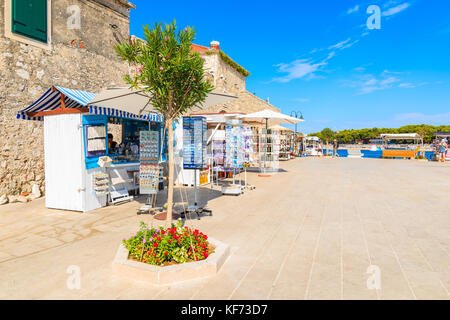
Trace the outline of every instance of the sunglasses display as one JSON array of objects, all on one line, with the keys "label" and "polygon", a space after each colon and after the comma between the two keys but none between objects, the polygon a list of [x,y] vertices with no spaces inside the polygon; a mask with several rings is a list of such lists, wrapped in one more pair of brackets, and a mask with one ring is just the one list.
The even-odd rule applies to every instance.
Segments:
[{"label": "sunglasses display", "polygon": [[141,194],[155,194],[157,193],[160,180],[159,153],[159,131],[140,131],[140,158],[139,181],[139,189]]},{"label": "sunglasses display", "polygon": [[183,169],[197,169],[201,170],[205,169],[207,165],[206,152],[206,144],[207,140],[206,133],[207,127],[206,118],[202,117],[183,117]]}]

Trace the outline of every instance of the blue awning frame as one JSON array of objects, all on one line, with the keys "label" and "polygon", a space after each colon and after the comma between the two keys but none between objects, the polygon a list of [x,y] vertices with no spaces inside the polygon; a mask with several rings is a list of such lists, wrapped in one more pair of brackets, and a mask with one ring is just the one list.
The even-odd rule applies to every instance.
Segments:
[{"label": "blue awning frame", "polygon": [[[98,95],[91,92],[66,88],[58,86],[53,86],[46,91],[43,95],[27,108],[18,111],[16,119],[27,120],[43,121],[43,116],[29,116],[29,113],[55,110],[61,107],[61,95],[64,95],[64,100],[65,108],[70,108],[77,109],[86,108],[90,101],[91,101]],[[103,106],[89,105],[89,114],[102,115],[106,115],[112,117],[116,117],[139,120],[146,120],[156,122],[163,122],[163,116],[159,114],[154,113],[139,115]]]}]

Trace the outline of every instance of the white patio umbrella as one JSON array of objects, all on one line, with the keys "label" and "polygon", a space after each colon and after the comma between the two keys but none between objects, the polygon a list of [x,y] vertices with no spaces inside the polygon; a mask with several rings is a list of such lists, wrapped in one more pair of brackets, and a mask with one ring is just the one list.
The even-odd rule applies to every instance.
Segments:
[{"label": "white patio umbrella", "polygon": [[266,125],[266,129],[270,126],[284,123],[285,124],[295,124],[299,122],[304,121],[303,119],[299,119],[277,112],[273,111],[269,109],[265,109],[265,110],[249,114],[239,116],[240,119],[246,121],[253,121],[264,122]]},{"label": "white patio umbrella", "polygon": [[[277,112],[267,109],[265,110],[245,115],[239,116],[238,118],[244,121],[250,121],[265,122],[266,130],[270,127],[268,126],[283,124],[281,123],[288,124],[295,124],[299,122],[304,121],[303,119],[299,119]],[[264,156],[264,171],[266,171],[266,153]]]},{"label": "white patio umbrella", "polygon": [[[138,90],[126,87],[119,87],[117,88],[108,88],[101,91],[94,99],[89,102],[89,105],[99,105],[112,108],[123,111],[132,113],[138,115],[145,113],[158,113],[149,102],[148,96],[146,94],[143,89]],[[205,101],[201,104],[195,107],[199,109],[216,105],[223,104],[233,99],[237,99],[238,97],[224,93],[216,92],[208,94]]]}]

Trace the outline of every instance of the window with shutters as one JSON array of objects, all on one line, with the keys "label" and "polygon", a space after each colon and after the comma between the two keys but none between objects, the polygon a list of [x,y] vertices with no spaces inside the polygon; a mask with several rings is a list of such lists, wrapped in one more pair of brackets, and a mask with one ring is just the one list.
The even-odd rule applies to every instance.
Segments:
[{"label": "window with shutters", "polygon": [[47,0],[12,0],[12,24],[11,28],[13,33],[19,34],[42,42],[47,43]]},{"label": "window with shutters", "polygon": [[6,0],[5,13],[5,34],[12,39],[16,40],[48,49],[50,49],[50,21],[51,0]]}]

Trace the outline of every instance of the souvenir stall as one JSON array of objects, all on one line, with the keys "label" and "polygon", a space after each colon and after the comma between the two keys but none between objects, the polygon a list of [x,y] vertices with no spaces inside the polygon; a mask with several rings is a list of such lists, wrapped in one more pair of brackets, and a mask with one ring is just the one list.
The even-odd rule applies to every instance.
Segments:
[{"label": "souvenir stall", "polygon": [[318,137],[312,136],[308,136],[303,139],[304,145],[304,152],[305,156],[322,156],[321,141]]},{"label": "souvenir stall", "polygon": [[272,130],[280,132],[279,133],[280,141],[279,160],[283,161],[284,160],[290,160],[293,153],[294,147],[294,140],[293,131],[279,125],[276,125],[271,127]]},{"label": "souvenir stall", "polygon": [[269,125],[274,125],[284,123],[295,124],[304,120],[295,118],[267,109],[265,110],[253,113],[239,116],[238,118],[248,122],[255,122],[264,123],[265,127],[261,129],[258,141],[259,165],[261,173],[259,176],[264,177],[269,177],[272,172],[278,172],[279,166],[280,138],[279,131],[269,129]]},{"label": "souvenir stall", "polygon": [[[162,117],[156,114],[138,115],[102,106],[89,104],[97,95],[93,93],[54,86],[48,90],[34,103],[17,114],[18,119],[44,121],[44,135],[46,206],[50,208],[85,212],[130,199],[139,192],[139,182],[140,160],[147,147],[145,143],[141,144],[142,132],[150,132],[152,143],[151,151],[154,152],[156,147],[159,154],[161,146]],[[109,123],[120,127],[121,134],[110,135]]]}]

